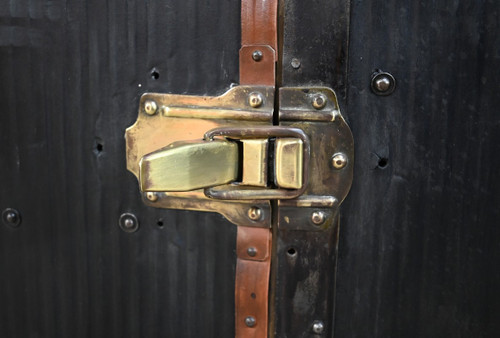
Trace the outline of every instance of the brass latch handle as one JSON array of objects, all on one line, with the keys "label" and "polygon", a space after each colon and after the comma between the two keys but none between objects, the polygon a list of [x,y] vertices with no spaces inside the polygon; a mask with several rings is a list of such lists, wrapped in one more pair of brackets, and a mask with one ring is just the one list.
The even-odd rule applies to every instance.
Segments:
[{"label": "brass latch handle", "polygon": [[[195,190],[204,188],[205,195],[214,199],[231,200],[253,200],[290,199],[301,195],[307,187],[309,166],[310,146],[308,137],[302,130],[295,128],[271,126],[240,128],[234,127],[213,129],[205,133],[204,141],[176,142],[159,150],[144,156],[139,163],[139,177],[142,192],[179,192]],[[267,188],[267,182],[262,182],[262,177],[268,177],[262,173],[263,169],[267,173],[267,143],[269,138],[276,138],[274,176],[276,188]],[[242,141],[243,147],[264,148],[259,159],[240,157],[238,145],[235,141]],[[241,162],[245,171],[248,167],[255,172],[263,174],[252,184],[245,179],[239,184],[234,184],[238,178]],[[251,140],[259,141],[252,145]]]}]

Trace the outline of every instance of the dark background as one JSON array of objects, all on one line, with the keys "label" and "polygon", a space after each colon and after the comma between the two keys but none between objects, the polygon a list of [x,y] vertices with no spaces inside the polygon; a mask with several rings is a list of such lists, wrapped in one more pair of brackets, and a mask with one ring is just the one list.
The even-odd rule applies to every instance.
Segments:
[{"label": "dark background", "polygon": [[[238,81],[239,1],[159,0],[138,1],[96,0],[56,0],[52,1],[0,0],[0,185],[0,209],[17,208],[23,219],[19,228],[0,225],[0,337],[230,337],[234,335],[235,227],[216,214],[154,209],[143,206],[135,177],[125,170],[124,130],[136,120],[139,96],[146,91],[216,95]],[[342,206],[337,281],[335,336],[342,337],[493,337],[498,334],[500,269],[499,193],[500,189],[500,120],[497,78],[500,74],[500,2],[483,0],[453,1],[364,1],[290,0],[286,3],[307,8],[296,11],[297,19],[284,24],[294,26],[296,52],[303,51],[301,73],[290,77],[291,70],[283,65],[283,84],[326,84],[336,89],[343,113],[352,128],[356,143],[355,175],[350,195]],[[392,96],[378,97],[370,91],[370,76],[376,68],[393,73],[398,85]],[[129,235],[118,228],[118,217],[125,212],[135,213],[140,221],[140,231]],[[291,332],[289,338],[307,333]],[[317,49],[298,48],[313,44]]]}]

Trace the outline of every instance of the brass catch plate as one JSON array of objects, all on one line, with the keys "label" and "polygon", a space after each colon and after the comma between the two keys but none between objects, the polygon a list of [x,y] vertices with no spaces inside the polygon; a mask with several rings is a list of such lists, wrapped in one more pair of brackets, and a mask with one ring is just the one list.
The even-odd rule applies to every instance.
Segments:
[{"label": "brass catch plate", "polygon": [[[287,87],[282,87],[279,95],[280,105],[280,126],[300,128],[309,136],[311,151],[308,185],[302,196],[295,199],[278,201],[278,226],[282,228],[299,230],[318,231],[330,227],[336,216],[338,208],[349,192],[353,177],[354,145],[353,137],[349,127],[341,114],[335,93],[332,89],[324,87],[299,88]],[[333,161],[342,155],[342,163]],[[317,214],[322,216],[314,218]]]}]

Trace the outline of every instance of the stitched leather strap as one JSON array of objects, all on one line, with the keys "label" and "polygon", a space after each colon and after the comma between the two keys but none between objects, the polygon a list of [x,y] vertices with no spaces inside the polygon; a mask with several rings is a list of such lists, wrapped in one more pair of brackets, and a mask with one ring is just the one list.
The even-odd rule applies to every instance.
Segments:
[{"label": "stitched leather strap", "polygon": [[242,47],[240,51],[240,84],[245,85],[265,85],[274,86],[277,56],[277,4],[278,0],[242,0],[241,5],[241,41]]},{"label": "stitched leather strap", "polygon": [[236,338],[263,338],[267,337],[268,327],[268,304],[269,282],[271,255],[271,229],[263,228],[247,227],[239,226],[237,233],[237,256],[235,298]]},{"label": "stitched leather strap", "polygon": [[[235,329],[237,338],[266,338],[268,334],[268,305],[272,239],[271,230],[267,228],[245,227],[239,226],[237,232],[237,257],[235,287]],[[242,46],[240,50],[240,85],[258,85],[275,86],[277,53],[277,6],[278,0],[241,0],[241,41]]]}]

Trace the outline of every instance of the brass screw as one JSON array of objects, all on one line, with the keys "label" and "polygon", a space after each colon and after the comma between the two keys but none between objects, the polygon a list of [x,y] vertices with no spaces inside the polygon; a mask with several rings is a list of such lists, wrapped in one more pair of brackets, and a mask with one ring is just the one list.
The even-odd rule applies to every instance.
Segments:
[{"label": "brass screw", "polygon": [[334,168],[337,169],[341,169],[345,167],[347,163],[347,157],[342,153],[336,153],[332,158],[332,163]]},{"label": "brass screw", "polygon": [[251,107],[256,108],[260,107],[262,105],[263,101],[263,97],[261,93],[254,92],[249,94],[249,103]]},{"label": "brass screw", "polygon": [[257,62],[261,61],[263,57],[263,55],[262,51],[258,50],[255,50],[252,54],[252,59]]},{"label": "brass screw", "polygon": [[262,211],[260,208],[256,207],[251,207],[248,211],[248,216],[251,220],[256,221],[260,220],[262,216]]},{"label": "brass screw", "polygon": [[147,192],[146,195],[147,199],[152,202],[156,202],[158,199],[158,195],[154,192]]},{"label": "brass screw", "polygon": [[320,225],[324,223],[326,219],[326,215],[324,212],[320,211],[316,211],[312,213],[311,218],[312,222],[316,225]]},{"label": "brass screw", "polygon": [[152,101],[146,101],[144,105],[144,109],[146,113],[146,114],[150,115],[154,115],[155,114],[157,110],[157,106],[156,102]]},{"label": "brass screw", "polygon": [[326,105],[327,101],[325,96],[321,94],[317,94],[313,99],[313,103],[312,104],[314,108],[319,110],[324,108]]}]

